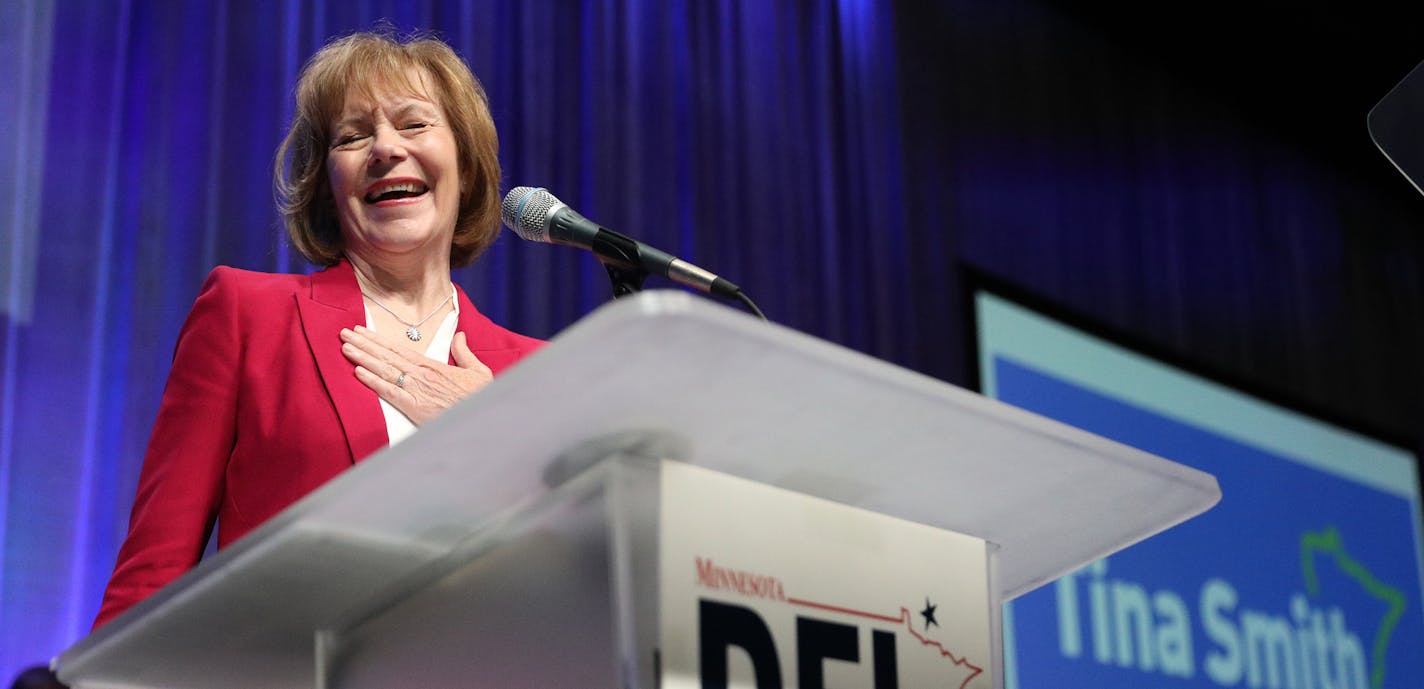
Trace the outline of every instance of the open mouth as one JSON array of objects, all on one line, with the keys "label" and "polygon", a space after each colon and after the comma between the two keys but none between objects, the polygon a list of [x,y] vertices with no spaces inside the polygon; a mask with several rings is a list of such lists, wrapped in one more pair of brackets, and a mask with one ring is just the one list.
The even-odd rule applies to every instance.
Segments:
[{"label": "open mouth", "polygon": [[428,192],[428,187],[423,183],[416,181],[399,181],[394,183],[373,185],[364,196],[364,201],[369,204],[376,204],[387,201],[418,197]]}]

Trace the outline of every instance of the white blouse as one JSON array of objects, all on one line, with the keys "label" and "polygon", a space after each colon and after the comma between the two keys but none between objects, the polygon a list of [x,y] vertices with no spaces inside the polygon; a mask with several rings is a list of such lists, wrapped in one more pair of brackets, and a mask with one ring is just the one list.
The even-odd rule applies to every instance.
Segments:
[{"label": "white blouse", "polygon": [[[436,331],[429,339],[429,344],[424,353],[427,358],[444,363],[448,362],[452,343],[458,322],[459,307],[458,298],[452,285],[452,300],[455,309],[445,317]],[[379,400],[386,425],[390,444],[392,446],[414,433],[417,427],[403,414],[384,399]],[[363,300],[367,327],[374,331],[375,327],[369,307]]]}]

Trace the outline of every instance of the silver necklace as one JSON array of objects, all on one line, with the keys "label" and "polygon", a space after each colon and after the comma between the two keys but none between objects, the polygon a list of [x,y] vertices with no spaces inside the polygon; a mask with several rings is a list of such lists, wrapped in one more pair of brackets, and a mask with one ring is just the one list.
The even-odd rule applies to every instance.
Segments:
[{"label": "silver necklace", "polygon": [[407,321],[394,311],[363,291],[361,293],[373,303],[391,315],[407,327],[405,334],[412,341],[419,341],[423,338],[419,328],[439,311],[454,297],[453,289],[451,295],[446,297],[438,306],[423,318],[416,322]]}]

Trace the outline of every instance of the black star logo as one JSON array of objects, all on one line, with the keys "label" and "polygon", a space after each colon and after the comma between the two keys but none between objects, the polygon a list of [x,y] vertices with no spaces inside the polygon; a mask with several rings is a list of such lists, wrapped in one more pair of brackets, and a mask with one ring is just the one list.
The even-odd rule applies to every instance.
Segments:
[{"label": "black star logo", "polygon": [[927,632],[930,626],[940,626],[935,617],[937,606],[931,603],[926,597],[925,607],[920,613],[925,621],[925,631]]}]

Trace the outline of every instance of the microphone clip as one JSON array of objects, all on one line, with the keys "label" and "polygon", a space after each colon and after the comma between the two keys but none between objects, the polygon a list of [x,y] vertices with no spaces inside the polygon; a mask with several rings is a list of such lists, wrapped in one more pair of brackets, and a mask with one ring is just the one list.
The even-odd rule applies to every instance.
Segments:
[{"label": "microphone clip", "polygon": [[645,280],[650,274],[638,257],[638,246],[632,239],[614,232],[601,232],[593,240],[591,249],[597,258],[604,266],[610,279],[614,299],[631,295],[642,290]]}]

